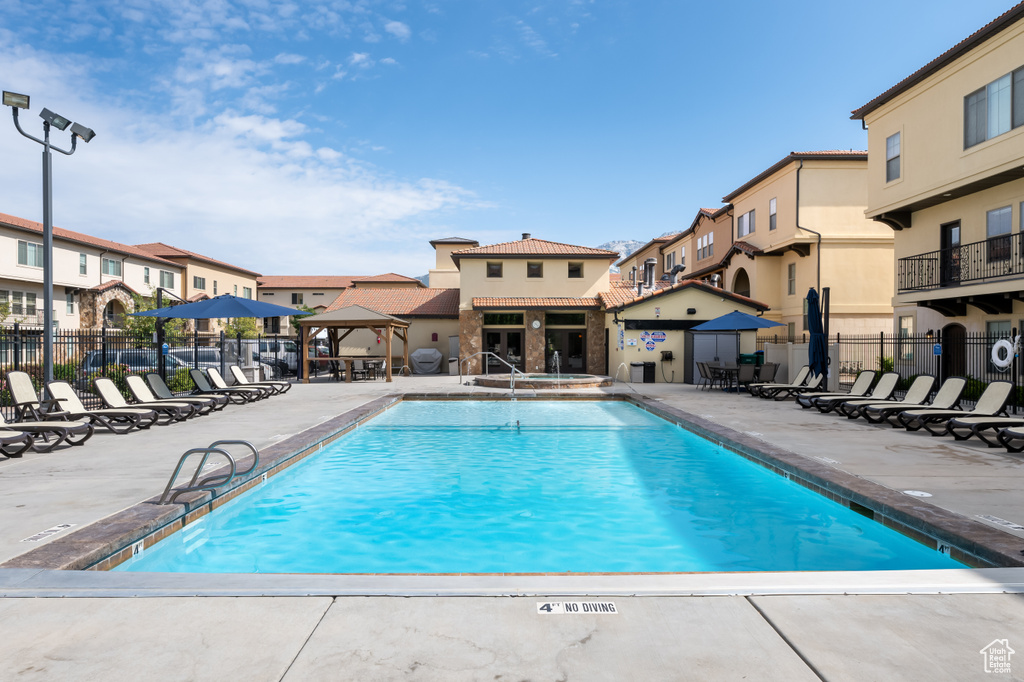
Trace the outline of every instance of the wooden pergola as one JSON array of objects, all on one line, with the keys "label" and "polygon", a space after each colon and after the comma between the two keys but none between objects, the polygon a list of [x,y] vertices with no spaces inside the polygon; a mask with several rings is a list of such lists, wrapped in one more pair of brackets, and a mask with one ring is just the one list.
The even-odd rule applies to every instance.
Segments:
[{"label": "wooden pergola", "polygon": [[[320,332],[327,331],[332,357],[337,353],[341,342],[354,331],[361,329],[369,329],[386,340],[385,363],[386,382],[391,382],[393,369],[392,354],[392,337],[397,336],[403,343],[403,366],[409,366],[408,322],[358,305],[352,305],[337,310],[302,318],[300,322],[303,369],[303,383],[309,383],[309,344]],[[327,360],[344,361],[347,368],[352,360],[364,358],[346,357],[315,358],[320,361]],[[346,374],[346,381],[350,381],[353,374],[349,370]]]}]

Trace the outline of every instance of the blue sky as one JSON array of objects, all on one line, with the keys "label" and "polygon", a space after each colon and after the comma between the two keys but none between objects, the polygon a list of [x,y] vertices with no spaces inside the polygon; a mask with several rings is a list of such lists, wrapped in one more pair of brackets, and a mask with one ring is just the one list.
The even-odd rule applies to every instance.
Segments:
[{"label": "blue sky", "polygon": [[[866,134],[848,114],[1012,6],[994,1],[724,2],[577,0],[546,2],[443,0],[416,2],[354,0],[320,3],[256,0],[77,0],[73,2],[0,0],[0,87],[33,97],[23,122],[31,133],[42,132],[37,113],[44,106],[94,129],[98,136],[71,158],[55,157],[55,224],[128,243],[163,241],[268,274],[424,274],[433,264],[432,237],[465,236],[487,243],[517,239],[523,231],[545,239],[592,246],[614,239],[645,239],[687,226],[700,206],[718,206],[721,197],[793,150],[865,148]],[[9,121],[0,125],[0,211],[41,221],[39,146],[19,137]]]}]

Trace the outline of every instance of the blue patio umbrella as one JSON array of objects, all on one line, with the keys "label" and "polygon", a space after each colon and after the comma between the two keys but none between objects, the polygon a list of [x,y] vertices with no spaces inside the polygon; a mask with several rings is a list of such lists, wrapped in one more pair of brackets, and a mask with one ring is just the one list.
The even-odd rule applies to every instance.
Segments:
[{"label": "blue patio umbrella", "polygon": [[692,331],[736,331],[751,330],[779,326],[786,326],[781,323],[769,320],[738,311],[734,311],[727,314],[700,324],[692,328]]},{"label": "blue patio umbrella", "polygon": [[813,373],[823,375],[827,372],[828,364],[827,342],[824,333],[822,316],[817,290],[810,288],[806,297],[808,329],[810,336],[808,364]]},{"label": "blue patio umbrella", "polygon": [[228,294],[190,303],[131,314],[135,316],[142,316],[183,319],[260,318],[309,315],[313,313],[283,306],[235,296]]}]

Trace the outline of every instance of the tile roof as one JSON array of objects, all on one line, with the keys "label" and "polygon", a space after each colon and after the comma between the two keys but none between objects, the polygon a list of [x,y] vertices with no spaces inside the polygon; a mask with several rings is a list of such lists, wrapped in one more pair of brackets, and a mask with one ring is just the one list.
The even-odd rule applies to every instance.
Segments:
[{"label": "tile roof", "polygon": [[471,239],[458,237],[451,237],[447,238],[437,239],[429,241],[430,245],[445,244],[469,244],[478,245],[479,241]]},{"label": "tile roof", "polygon": [[[599,295],[602,305],[606,308],[617,307],[637,298],[636,293],[636,284],[625,281],[611,282],[612,285],[608,291],[602,292]],[[667,287],[671,282],[655,281],[655,290]]]},{"label": "tile roof", "polygon": [[422,287],[423,285],[418,279],[394,273],[386,273],[384,274],[369,276],[357,276],[352,278],[352,282],[390,282],[415,283]]},{"label": "tile roof", "polygon": [[867,150],[820,150],[812,151],[792,152],[775,164],[723,197],[722,202],[731,203],[732,199],[780,170],[795,161],[828,159],[841,160],[867,161]]},{"label": "tile roof", "polygon": [[256,277],[260,277],[259,273],[233,265],[196,253],[175,247],[159,242],[154,243],[138,244],[137,248],[162,258],[170,259],[177,258],[188,258],[230,269]]},{"label": "tile roof", "polygon": [[[159,257],[133,246],[95,237],[54,226],[53,233],[55,238],[91,246],[108,251],[134,256],[177,268],[182,267],[177,264]],[[6,214],[0,213],[0,224],[6,225],[31,231],[42,235],[43,229],[43,224]]]},{"label": "tile roof", "polygon": [[111,289],[120,287],[125,289],[133,295],[139,295],[139,293],[121,280],[111,280],[89,288],[90,291],[99,292],[103,292]]},{"label": "tile roof", "polygon": [[768,310],[769,306],[753,299],[719,288],[695,279],[687,279],[678,281],[675,285],[666,282],[667,286],[657,288],[652,291],[648,291],[641,297],[635,296],[635,288],[632,299],[612,304],[605,303],[608,310],[625,308],[640,303],[645,302],[655,297],[660,297],[690,288],[697,288],[717,296],[728,298],[760,310]]},{"label": "tile roof", "polygon": [[383,289],[345,289],[327,308],[327,312],[338,310],[355,304],[383,314],[403,317],[423,317],[458,318],[460,294],[459,289],[401,288]]},{"label": "tile roof", "polygon": [[1024,17],[1024,2],[1016,5],[927,64],[853,112],[850,119],[862,119],[868,114],[925,79],[1015,23]]},{"label": "tile roof", "polygon": [[265,288],[300,289],[343,289],[351,286],[354,276],[268,276],[259,277],[257,283],[258,287]]},{"label": "tile roof", "polygon": [[599,299],[595,297],[476,297],[472,298],[473,309],[507,309],[542,308],[546,309],[557,308],[598,308],[601,304]]},{"label": "tile roof", "polygon": [[195,302],[211,298],[205,293],[200,292],[200,293],[195,294],[187,299],[190,302]]},{"label": "tile roof", "polygon": [[453,259],[495,256],[527,257],[560,256],[619,259],[619,252],[596,248],[572,245],[533,238],[529,238],[515,241],[459,250],[452,252]]}]

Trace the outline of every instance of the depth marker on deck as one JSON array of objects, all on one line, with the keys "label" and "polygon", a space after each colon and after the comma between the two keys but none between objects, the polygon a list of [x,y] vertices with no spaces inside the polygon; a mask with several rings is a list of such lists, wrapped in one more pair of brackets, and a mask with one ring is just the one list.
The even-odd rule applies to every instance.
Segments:
[{"label": "depth marker on deck", "polygon": [[978,515],[976,517],[1013,530],[1024,531],[1024,526],[992,515]]},{"label": "depth marker on deck", "polygon": [[59,533],[74,527],[77,524],[59,524],[55,526],[24,539],[20,542],[39,542]]},{"label": "depth marker on deck", "polygon": [[582,614],[617,615],[618,611],[614,602],[537,602],[537,613],[543,615],[550,615],[555,614],[562,615],[569,614],[578,615]]}]

